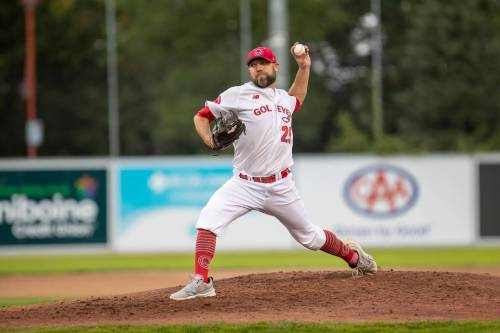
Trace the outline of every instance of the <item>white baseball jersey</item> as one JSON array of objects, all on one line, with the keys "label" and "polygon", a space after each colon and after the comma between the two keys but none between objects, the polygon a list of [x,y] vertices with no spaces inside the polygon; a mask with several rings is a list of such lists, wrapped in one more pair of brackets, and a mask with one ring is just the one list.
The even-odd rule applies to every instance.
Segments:
[{"label": "white baseball jersey", "polygon": [[227,89],[213,102],[207,100],[206,105],[215,117],[220,117],[223,112],[234,111],[246,125],[246,134],[242,134],[234,144],[235,150],[233,164],[237,173],[242,173],[252,176],[266,176],[275,174],[293,165],[292,154],[293,139],[292,128],[292,116],[300,107],[300,103],[297,98],[288,94],[284,89],[260,88],[250,81],[244,84]]},{"label": "white baseball jersey", "polygon": [[[220,237],[224,229],[236,219],[252,210],[260,211],[276,217],[288,230],[293,237],[305,247],[316,250],[322,247],[327,239],[322,229],[308,220],[303,203],[296,188],[292,175],[279,176],[281,171],[291,167],[293,163],[292,156],[293,137],[292,132],[292,116],[300,107],[299,101],[282,89],[260,88],[252,82],[233,87],[225,91],[213,102],[207,101],[206,106],[217,119],[225,112],[235,111],[246,126],[246,134],[242,134],[234,143],[235,153],[233,161],[234,175],[212,195],[208,203],[201,211],[196,227],[210,231]],[[255,182],[255,177],[268,177],[276,174],[276,179],[268,183]],[[252,178],[243,178],[241,174],[250,176]]]}]

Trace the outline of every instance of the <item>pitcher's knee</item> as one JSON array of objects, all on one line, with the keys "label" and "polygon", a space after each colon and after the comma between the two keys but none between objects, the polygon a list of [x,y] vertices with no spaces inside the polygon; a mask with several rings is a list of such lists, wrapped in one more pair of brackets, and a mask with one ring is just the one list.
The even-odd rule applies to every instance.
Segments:
[{"label": "pitcher's knee", "polygon": [[318,228],[312,232],[308,233],[305,237],[300,237],[296,238],[299,243],[303,246],[311,250],[319,250],[324,244],[326,240],[326,237],[322,229]]},{"label": "pitcher's knee", "polygon": [[301,245],[308,249],[312,250],[316,250],[319,248],[315,248],[313,240],[309,241],[311,242],[300,242]]}]

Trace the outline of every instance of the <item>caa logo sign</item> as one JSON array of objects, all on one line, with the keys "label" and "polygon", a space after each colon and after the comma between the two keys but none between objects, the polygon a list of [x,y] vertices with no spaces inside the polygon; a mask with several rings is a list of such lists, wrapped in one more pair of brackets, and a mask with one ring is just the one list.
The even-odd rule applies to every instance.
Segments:
[{"label": "caa logo sign", "polygon": [[398,216],[408,211],[415,203],[418,197],[419,191],[416,180],[411,174],[400,168],[389,165],[378,165],[364,168],[356,172],[349,177],[344,188],[344,197],[348,205],[353,210],[367,217],[380,218],[388,218]]}]

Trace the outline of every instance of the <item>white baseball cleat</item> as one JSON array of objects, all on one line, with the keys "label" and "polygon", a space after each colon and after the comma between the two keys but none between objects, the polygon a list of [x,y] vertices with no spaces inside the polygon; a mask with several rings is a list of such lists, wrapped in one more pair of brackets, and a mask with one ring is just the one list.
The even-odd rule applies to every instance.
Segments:
[{"label": "white baseball cleat", "polygon": [[192,299],[200,297],[208,297],[217,296],[213,284],[213,278],[209,276],[209,282],[205,283],[202,276],[194,273],[191,277],[191,282],[187,284],[184,288],[170,295],[170,299],[175,300],[183,300]]},{"label": "white baseball cleat", "polygon": [[377,271],[377,264],[371,255],[367,254],[357,242],[351,241],[347,241],[345,244],[352,250],[357,252],[359,257],[357,265],[353,269],[352,273],[353,277],[359,277],[365,275],[374,275]]}]

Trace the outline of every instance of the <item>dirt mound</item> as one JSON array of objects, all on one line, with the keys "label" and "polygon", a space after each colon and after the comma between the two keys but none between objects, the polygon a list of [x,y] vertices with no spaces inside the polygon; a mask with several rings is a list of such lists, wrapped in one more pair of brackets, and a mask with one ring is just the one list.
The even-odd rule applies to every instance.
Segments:
[{"label": "dirt mound", "polygon": [[434,320],[500,320],[500,278],[484,274],[444,272],[383,271],[374,276],[353,279],[349,271],[336,272],[284,272],[247,275],[215,281],[217,297],[182,301],[172,301],[168,297],[177,287],[106,297],[100,297],[38,305],[0,309],[0,327],[90,325],[115,323],[122,324],[185,323],[283,321],[318,322],[372,322],[377,321],[394,322]]}]

